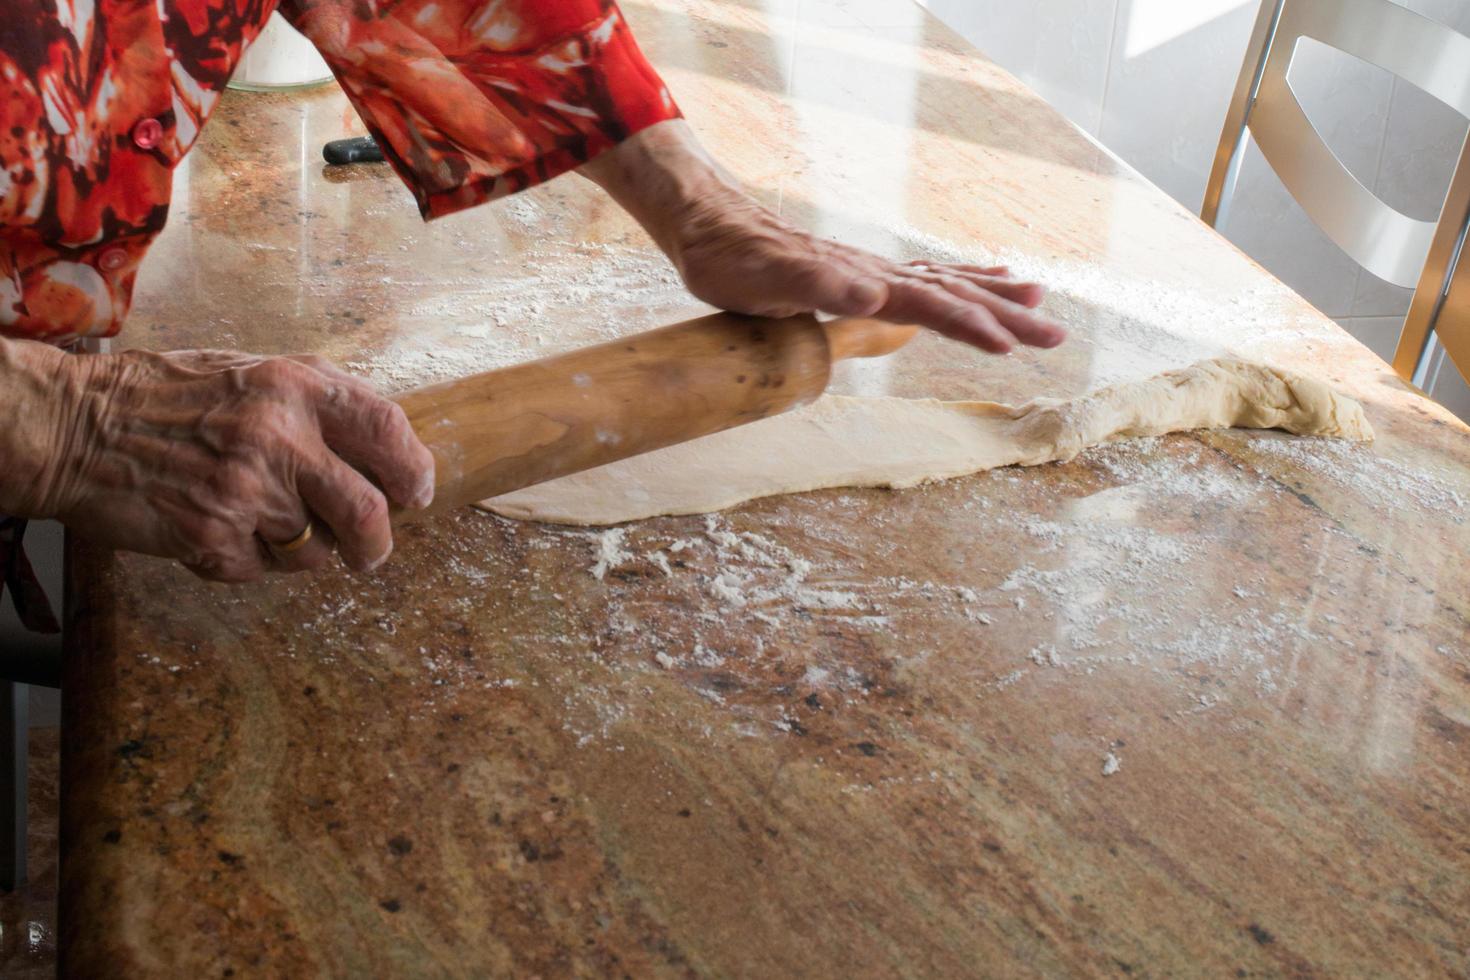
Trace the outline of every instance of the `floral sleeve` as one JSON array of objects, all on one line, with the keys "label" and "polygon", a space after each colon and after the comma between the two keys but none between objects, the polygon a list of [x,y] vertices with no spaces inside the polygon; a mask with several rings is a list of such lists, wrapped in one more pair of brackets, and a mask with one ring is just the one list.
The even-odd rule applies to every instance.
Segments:
[{"label": "floral sleeve", "polygon": [[537,184],[575,167],[644,127],[680,115],[669,93],[640,52],[619,8],[610,0],[283,0],[280,10],[318,47],[396,171],[412,190],[426,219],[443,215]]}]

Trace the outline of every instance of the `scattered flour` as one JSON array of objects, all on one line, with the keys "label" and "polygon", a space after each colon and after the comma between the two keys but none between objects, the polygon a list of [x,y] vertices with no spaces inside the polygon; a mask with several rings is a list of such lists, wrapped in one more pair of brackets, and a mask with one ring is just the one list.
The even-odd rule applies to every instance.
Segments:
[{"label": "scattered flour", "polygon": [[[432,297],[403,313],[404,320],[429,324],[426,330],[403,330],[390,347],[345,364],[391,391],[443,381],[556,353],[571,347],[604,341],[699,312],[668,260],[654,248],[578,242],[535,201],[511,199],[501,211],[518,228],[545,232],[547,241],[522,255],[522,265],[498,281],[479,276],[462,284],[430,282]],[[1258,283],[1245,292],[1214,295],[1196,288],[1171,287],[1073,259],[1038,257],[1011,250],[991,253],[905,228],[890,229],[902,258],[1009,265],[1014,275],[1042,283],[1048,290],[1047,310],[1067,322],[1087,322],[1087,336],[1072,341],[1093,347],[1093,382],[1100,387],[1228,352],[1219,339],[1280,341],[1291,333],[1280,312],[1295,305],[1291,293],[1272,281]],[[1304,326],[1317,340],[1330,336]]]},{"label": "scattered flour", "polygon": [[[703,543],[714,550],[716,570],[702,579],[709,606],[743,610],[748,608],[775,626],[787,610],[851,611],[878,624],[884,619],[879,608],[856,591],[820,585],[810,581],[814,572],[813,563],[762,535],[751,532],[732,532],[717,515],[705,517]],[[626,527],[590,534],[593,543],[595,560],[590,573],[600,581],[609,570],[638,558],[648,561],[667,575],[674,575],[669,555],[687,554],[700,544],[699,539],[680,539],[661,547],[634,554],[625,549]]]},{"label": "scattered flour", "polygon": [[523,266],[500,281],[479,277],[454,290],[436,282],[439,294],[404,312],[404,320],[429,323],[429,329],[401,332],[390,347],[345,364],[346,369],[369,377],[386,390],[395,391],[453,379],[551,355],[570,348],[607,341],[628,333],[698,314],[698,305],[684,289],[676,271],[662,254],[654,249],[554,240],[525,254]]},{"label": "scattered flour", "polygon": [[595,562],[590,570],[593,577],[601,582],[609,570],[616,568],[634,557],[631,553],[624,549],[624,541],[626,534],[626,528],[609,528],[596,536],[597,545]]},{"label": "scattered flour", "polygon": [[1470,501],[1440,476],[1414,468],[1385,457],[1371,447],[1329,439],[1290,439],[1264,434],[1252,440],[1251,448],[1266,456],[1273,457],[1325,479],[1364,498],[1377,509],[1396,514],[1404,511],[1406,502],[1412,504],[1411,510],[1434,512],[1462,525],[1470,508]]},{"label": "scattered flour", "polygon": [[[544,528],[530,533],[585,539],[592,545],[592,575],[618,566],[633,573],[608,582],[610,619],[630,622],[621,642],[646,646],[649,665],[695,679],[721,669],[744,685],[772,672],[797,688],[862,700],[869,683],[839,649],[789,649],[780,641],[790,626],[817,616],[841,620],[844,635],[901,640],[906,660],[919,663],[935,652],[925,649],[928,619],[1001,625],[995,642],[1005,643],[1018,629],[1047,638],[993,675],[975,677],[974,696],[983,698],[1053,678],[1090,678],[1106,671],[1139,670],[1178,689],[1180,717],[1220,706],[1224,679],[1235,677],[1262,698],[1275,697],[1282,688],[1285,662],[1305,646],[1344,642],[1302,621],[1292,600],[1245,579],[1219,586],[1194,574],[1232,533],[1230,525],[1188,520],[1178,525],[1143,518],[1138,509],[1156,505],[1165,516],[1180,507],[1247,505],[1255,496],[1283,492],[1242,467],[1221,472],[1217,457],[1198,445],[1168,446],[1120,444],[1089,451],[1083,459],[1114,486],[1063,502],[1046,516],[1000,509],[990,515],[994,527],[1033,543],[1019,547],[1020,561],[987,586],[894,578],[843,580],[841,551],[801,553],[763,533],[737,529],[722,514],[705,517],[699,534],[669,538],[650,523],[598,532]],[[637,623],[644,581],[669,581],[655,602],[663,636],[646,633]],[[780,717],[759,718],[721,687],[714,687],[738,725],[772,726]],[[976,485],[977,502],[998,492],[983,481],[1026,483],[1024,477],[997,472]],[[786,540],[800,541],[807,525],[797,525]]]}]

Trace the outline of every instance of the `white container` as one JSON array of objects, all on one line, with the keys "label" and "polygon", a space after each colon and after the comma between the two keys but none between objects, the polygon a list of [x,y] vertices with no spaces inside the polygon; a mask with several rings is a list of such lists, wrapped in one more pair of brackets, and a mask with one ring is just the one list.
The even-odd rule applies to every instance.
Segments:
[{"label": "white container", "polygon": [[268,91],[307,87],[325,83],[333,79],[330,69],[312,44],[277,13],[273,13],[262,33],[245,50],[229,83],[230,88],[252,91]]}]

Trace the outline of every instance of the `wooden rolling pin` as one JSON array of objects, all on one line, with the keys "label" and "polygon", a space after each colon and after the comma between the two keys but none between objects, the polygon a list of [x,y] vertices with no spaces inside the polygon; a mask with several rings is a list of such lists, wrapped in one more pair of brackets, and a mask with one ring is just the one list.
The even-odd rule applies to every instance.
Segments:
[{"label": "wooden rolling pin", "polygon": [[[775,320],[720,313],[548,358],[411,391],[398,397],[416,432],[437,458],[436,497],[429,513],[450,509],[784,412],[816,399],[828,385],[832,362],[845,358],[879,356],[900,348],[917,330],[858,317],[821,323],[809,315]],[[413,519],[425,511],[395,513],[395,519]]]}]

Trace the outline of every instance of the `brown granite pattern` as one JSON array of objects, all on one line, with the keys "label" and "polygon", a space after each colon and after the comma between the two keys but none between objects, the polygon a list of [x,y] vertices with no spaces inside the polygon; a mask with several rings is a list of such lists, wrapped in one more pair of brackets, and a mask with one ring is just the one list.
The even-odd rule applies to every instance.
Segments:
[{"label": "brown granite pattern", "polygon": [[[682,104],[729,166],[784,210],[824,230],[902,255],[945,246],[906,229],[1040,263],[1066,284],[1054,301],[1078,333],[1064,349],[991,360],[927,338],[885,364],[843,367],[843,390],[1007,399],[1059,394],[1225,348],[1330,378],[1364,402],[1381,439],[1368,450],[1237,431],[1183,436],[898,493],[838,490],[754,503],[720,517],[649,520],[611,538],[463,513],[402,531],[396,558],[375,578],[328,574],[231,590],[204,585],[165,563],[74,548],[63,770],[62,943],[66,976],[454,976],[1463,975],[1470,963],[1470,432],[1393,379],[1386,366],[932,21],[859,0],[660,0],[624,5]],[[331,93],[228,97],[189,165],[172,222],[140,286],[131,344],[320,351],[395,383],[557,350],[696,312],[658,273],[640,233],[574,179],[424,228],[407,193],[381,168],[324,173],[316,147],[351,127],[343,99]]]}]

